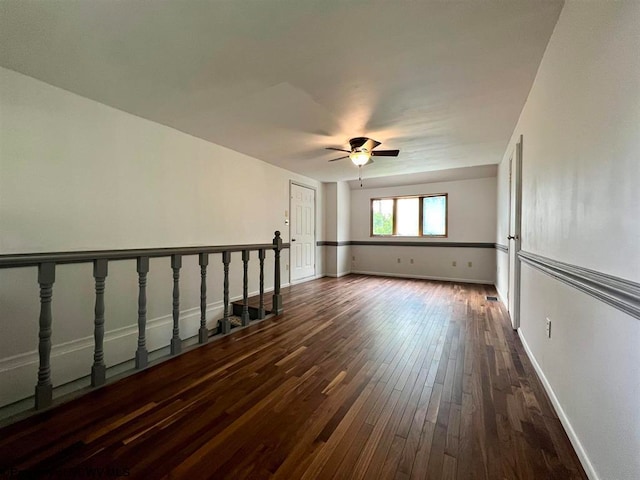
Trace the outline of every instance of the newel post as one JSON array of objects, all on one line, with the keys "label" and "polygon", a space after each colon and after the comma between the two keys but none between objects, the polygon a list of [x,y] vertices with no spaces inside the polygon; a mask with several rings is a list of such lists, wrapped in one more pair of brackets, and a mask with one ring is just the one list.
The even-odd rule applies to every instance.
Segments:
[{"label": "newel post", "polygon": [[95,313],[94,324],[94,361],[91,372],[91,385],[95,387],[105,384],[106,378],[106,366],[104,362],[104,338],[105,308],[104,301],[105,281],[108,274],[108,263],[107,259],[98,259],[94,261],[93,272],[95,284],[95,291],[96,295],[94,313]]},{"label": "newel post", "polygon": [[39,343],[38,347],[39,355],[38,381],[35,390],[35,408],[38,409],[46,408],[52,404],[52,390],[50,360],[52,325],[52,314],[51,310],[52,288],[55,281],[55,263],[41,263],[38,268],[38,281],[40,288],[40,301],[41,303],[39,321]]},{"label": "newel post", "polygon": [[280,231],[275,231],[275,236],[273,240],[273,249],[275,254],[274,277],[274,293],[272,299],[272,312],[277,315],[283,312],[282,305],[282,298],[280,292],[281,283],[280,260],[280,253],[282,249],[282,241]]},{"label": "newel post", "polygon": [[147,303],[146,291],[147,281],[147,275],[149,271],[149,257],[142,256],[137,258],[137,267],[139,291],[138,298],[138,345],[135,357],[135,364],[137,369],[145,368],[148,364],[148,352],[146,346],[146,325]]},{"label": "newel post", "polygon": [[207,268],[209,261],[208,253],[199,253],[199,263],[201,271],[201,284],[200,309],[201,313],[199,335],[199,343],[202,344],[207,343],[208,339],[208,331],[206,325],[207,289],[207,283],[206,279],[207,273]]},{"label": "newel post", "polygon": [[248,264],[250,257],[250,250],[242,250],[243,272],[243,304],[241,318],[243,327],[249,325],[250,321],[250,317],[248,303]]},{"label": "newel post", "polygon": [[223,251],[222,254],[223,269],[224,273],[223,286],[223,299],[224,309],[223,318],[220,323],[221,329],[221,334],[226,334],[230,332],[230,322],[229,317],[230,313],[229,308],[229,265],[231,261],[231,251]]},{"label": "newel post", "polygon": [[259,249],[259,261],[260,265],[259,274],[259,306],[258,319],[265,319],[264,293],[264,271],[265,249]]},{"label": "newel post", "polygon": [[179,303],[180,295],[179,287],[180,269],[182,266],[182,256],[178,254],[171,255],[171,267],[173,271],[173,295],[172,310],[173,322],[172,337],[170,347],[171,355],[176,355],[182,352],[182,343],[179,334],[179,319],[180,307]]}]

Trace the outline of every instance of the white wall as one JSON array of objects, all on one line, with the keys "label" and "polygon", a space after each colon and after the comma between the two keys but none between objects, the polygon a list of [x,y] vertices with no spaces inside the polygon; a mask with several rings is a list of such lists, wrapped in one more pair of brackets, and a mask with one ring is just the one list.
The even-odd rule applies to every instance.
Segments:
[{"label": "white wall", "polygon": [[[496,206],[497,214],[497,234],[496,243],[505,246],[509,247],[509,241],[507,237],[509,233],[509,155],[515,154],[512,150],[507,156],[498,169],[497,178],[497,202]],[[506,303],[507,301],[509,274],[509,254],[496,248],[496,281],[495,286],[502,301]]]},{"label": "white wall", "polygon": [[[324,230],[325,234],[323,240],[336,243],[338,235],[337,208],[338,197],[337,188],[337,183],[333,182],[331,183],[323,183],[324,199]],[[337,276],[337,248],[333,246],[327,245],[323,247],[324,257],[324,271],[327,276]]]},{"label": "white wall", "polygon": [[[325,192],[325,240],[333,242],[345,242],[350,240],[350,191],[348,182],[335,182],[324,184]],[[324,247],[325,257],[325,273],[329,276],[339,277],[350,273],[350,251],[351,247],[348,245],[327,245]]]},{"label": "white wall", "polygon": [[333,182],[333,183],[323,183],[324,199],[324,212],[325,214],[324,219],[325,231],[324,240],[329,241],[338,241],[338,223],[337,218],[338,210],[337,201],[338,203],[337,183]]},{"label": "white wall", "polygon": [[[380,239],[386,241],[453,242],[478,243],[494,243],[496,223],[496,178],[476,179],[405,186],[365,189],[354,189],[351,193],[351,240],[376,241],[370,235],[370,198],[382,197],[442,193],[448,193],[448,237],[435,239],[400,237]],[[494,284],[495,274],[495,251],[490,248],[369,246],[353,245],[350,254],[356,258],[352,263],[352,272],[383,274],[462,281],[469,281]],[[473,267],[467,266],[470,261]]]},{"label": "white wall", "polygon": [[[261,243],[270,242],[276,229],[280,230],[286,243],[289,234],[284,222],[289,203],[289,180],[294,180],[316,187],[321,198],[320,183],[239,153],[109,107],[5,69],[0,69],[0,246],[1,254],[85,250]],[[38,310],[38,294],[35,268],[0,270],[0,405],[32,394],[35,382]],[[65,383],[90,371],[94,293],[90,265],[58,267],[53,300],[53,384]],[[135,350],[137,311],[137,278],[134,262],[111,262],[106,287],[106,360],[108,365],[131,358]],[[168,259],[152,260],[148,291],[149,344],[152,349],[167,345],[170,337],[171,271]],[[198,325],[199,271],[196,257],[185,257],[181,286],[182,338],[196,333]],[[219,318],[222,276],[220,256],[211,256],[208,319]],[[241,295],[241,264],[239,254],[232,255],[231,296]],[[258,290],[256,254],[251,264],[250,291]],[[318,238],[323,238],[322,200],[318,199],[317,226]],[[266,287],[273,286],[272,253],[267,260]],[[288,255],[282,255],[283,282],[288,283]],[[322,248],[317,248],[317,265],[322,265]]]},{"label": "white wall", "polygon": [[[337,238],[338,242],[350,241],[351,215],[351,191],[348,182],[337,182],[337,188],[338,194],[337,213],[338,233]],[[339,277],[347,274],[351,272],[351,245],[339,245],[337,248],[337,276]]]},{"label": "white wall", "polygon": [[[519,136],[523,135],[523,191],[522,248],[526,251],[634,281],[640,282],[640,160],[640,2],[572,2],[566,3],[550,41],[531,91],[500,167],[499,179],[504,179],[508,168],[507,161]],[[640,321],[563,284],[525,264],[522,268],[521,335],[539,369],[586,469],[593,479],[640,479],[640,347]],[[505,206],[507,182],[500,180],[498,241],[502,242],[508,220]],[[546,317],[552,319],[552,338],[545,337]]]},{"label": "white wall", "polygon": [[350,240],[351,216],[351,191],[348,182],[337,182],[337,194],[338,198],[337,207],[337,234],[336,241],[346,241]]}]

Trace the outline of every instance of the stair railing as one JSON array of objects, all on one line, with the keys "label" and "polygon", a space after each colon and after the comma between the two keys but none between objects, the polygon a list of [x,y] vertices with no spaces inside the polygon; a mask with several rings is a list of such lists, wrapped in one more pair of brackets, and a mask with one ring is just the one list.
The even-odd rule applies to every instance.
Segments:
[{"label": "stair railing", "polygon": [[220,330],[223,335],[230,332],[229,266],[231,262],[231,252],[241,252],[243,264],[243,300],[241,321],[244,327],[250,323],[248,296],[248,265],[252,251],[258,251],[259,266],[259,297],[258,318],[263,319],[266,315],[264,299],[264,263],[266,251],[273,250],[275,254],[274,273],[274,286],[271,313],[277,315],[283,312],[282,305],[280,267],[280,251],[290,246],[282,241],[280,232],[276,231],[272,243],[239,245],[115,250],[75,252],[0,255],[0,268],[37,267],[40,301],[38,353],[39,363],[35,393],[35,406],[37,410],[49,407],[53,402],[53,386],[51,378],[51,341],[53,320],[51,305],[57,264],[92,263],[95,288],[94,349],[93,364],[91,370],[91,386],[96,387],[106,384],[106,366],[104,360],[105,309],[104,298],[109,262],[120,260],[136,260],[138,279],[138,339],[135,354],[135,369],[144,369],[148,364],[148,353],[146,345],[147,279],[150,258],[169,257],[173,276],[172,309],[172,334],[169,345],[171,355],[181,354],[182,342],[179,328],[180,306],[180,272],[183,256],[198,255],[201,279],[200,286],[200,325],[197,338],[200,344],[208,343],[209,332],[206,323],[207,293],[207,270],[210,254],[221,253],[224,273],[223,286],[223,317],[220,321]]}]

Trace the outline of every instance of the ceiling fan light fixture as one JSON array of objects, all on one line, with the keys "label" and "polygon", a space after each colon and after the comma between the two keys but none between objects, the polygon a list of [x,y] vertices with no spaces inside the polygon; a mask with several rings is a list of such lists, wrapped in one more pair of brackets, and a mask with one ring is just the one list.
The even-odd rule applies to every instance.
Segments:
[{"label": "ceiling fan light fixture", "polygon": [[367,150],[363,150],[361,151],[355,151],[350,153],[349,156],[350,160],[357,166],[360,167],[368,163],[370,159],[371,155]]}]

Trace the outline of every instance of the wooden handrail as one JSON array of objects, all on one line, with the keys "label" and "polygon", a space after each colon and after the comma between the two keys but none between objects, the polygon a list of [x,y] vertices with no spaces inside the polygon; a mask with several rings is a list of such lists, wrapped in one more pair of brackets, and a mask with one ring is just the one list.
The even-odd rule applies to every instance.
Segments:
[{"label": "wooden handrail", "polygon": [[[208,246],[177,247],[159,248],[80,251],[45,253],[11,254],[0,255],[0,268],[9,268],[35,266],[44,263],[66,264],[77,263],[87,263],[98,259],[117,260],[129,260],[141,257],[167,257],[173,255],[182,255],[186,256],[204,253],[241,252],[245,250],[256,251],[263,249],[270,250],[277,248],[273,242],[266,244],[255,244]],[[280,243],[280,250],[290,248],[290,243]]]}]

